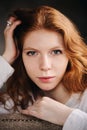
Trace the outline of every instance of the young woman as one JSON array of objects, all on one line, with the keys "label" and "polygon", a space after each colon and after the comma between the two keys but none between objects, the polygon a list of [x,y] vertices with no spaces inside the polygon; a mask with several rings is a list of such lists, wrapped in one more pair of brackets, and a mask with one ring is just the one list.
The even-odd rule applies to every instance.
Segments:
[{"label": "young woman", "polygon": [[17,10],[12,14],[7,22],[7,25],[4,32],[5,36],[5,50],[3,54],[0,58],[0,87],[6,82],[6,88],[7,88],[5,92],[1,92],[0,97],[0,103],[1,101],[0,109],[0,113],[7,113],[15,111],[18,111],[22,113],[27,115],[31,115],[36,117],[56,124],[63,125],[63,130],[87,130],[87,113],[86,115],[87,109],[87,47],[75,26],[69,19],[60,12],[50,7],[45,6],[41,6],[34,9],[21,9]]}]

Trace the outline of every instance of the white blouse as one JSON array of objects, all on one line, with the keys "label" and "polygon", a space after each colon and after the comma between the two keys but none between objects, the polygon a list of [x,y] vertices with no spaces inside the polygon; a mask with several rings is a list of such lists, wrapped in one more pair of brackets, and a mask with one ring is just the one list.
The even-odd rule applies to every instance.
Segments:
[{"label": "white blouse", "polygon": [[[66,104],[66,105],[70,107],[75,108],[69,116],[66,121],[63,127],[63,130],[87,130],[87,88],[82,95],[80,94],[73,94]],[[1,55],[0,57],[0,88],[1,88],[8,78],[13,74],[14,70]],[[0,105],[0,113],[10,113],[6,110],[5,110],[3,105]],[[11,107],[13,106],[13,102],[10,98],[9,100],[6,104],[9,106],[7,107]]]}]

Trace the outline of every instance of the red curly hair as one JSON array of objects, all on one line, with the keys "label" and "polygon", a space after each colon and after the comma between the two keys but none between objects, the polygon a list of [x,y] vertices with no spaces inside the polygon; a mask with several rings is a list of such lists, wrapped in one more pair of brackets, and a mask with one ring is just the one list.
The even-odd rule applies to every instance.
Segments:
[{"label": "red curly hair", "polygon": [[[15,71],[13,75],[9,78],[6,84],[7,86],[7,92],[14,102],[14,108],[18,109],[17,108],[18,104],[19,105],[23,108],[26,108],[28,104],[29,101],[33,103],[32,94],[35,100],[38,96],[43,96],[44,94],[44,92],[37,86],[34,83],[28,76],[25,70],[22,59],[22,53],[23,43],[24,39],[27,34],[28,33],[35,30],[42,29],[42,28],[60,33],[63,36],[64,40],[65,50],[67,55],[69,59],[69,61],[66,72],[63,78],[63,83],[65,87],[70,93],[73,92],[83,92],[87,87],[87,47],[82,38],[78,30],[71,20],[69,19],[59,11],[51,7],[46,6],[42,6],[32,9],[19,9],[14,11],[12,15],[13,16],[22,21],[20,25],[18,25],[14,31],[14,40],[16,40],[20,51],[20,55],[19,56],[13,64],[12,66],[14,67]],[[21,98],[21,99],[19,98],[20,96]],[[0,97],[1,100],[2,102],[2,100]]]}]

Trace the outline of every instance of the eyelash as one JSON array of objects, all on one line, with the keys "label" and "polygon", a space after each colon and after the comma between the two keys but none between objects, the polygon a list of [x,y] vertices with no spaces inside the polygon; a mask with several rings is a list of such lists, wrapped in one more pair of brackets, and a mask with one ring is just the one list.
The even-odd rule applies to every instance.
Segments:
[{"label": "eyelash", "polygon": [[[53,55],[57,55],[62,54],[62,51],[60,50],[52,50],[51,54]],[[28,51],[27,54],[28,56],[32,56],[37,55],[37,52],[35,51]]]}]

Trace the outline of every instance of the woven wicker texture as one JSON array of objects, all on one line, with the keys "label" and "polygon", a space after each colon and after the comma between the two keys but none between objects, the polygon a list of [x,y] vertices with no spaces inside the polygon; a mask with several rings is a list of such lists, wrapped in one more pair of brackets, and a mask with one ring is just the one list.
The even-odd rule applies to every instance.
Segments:
[{"label": "woven wicker texture", "polygon": [[46,121],[41,120],[34,117],[29,116],[25,116],[20,114],[15,113],[17,114],[8,114],[2,115],[4,114],[0,115],[0,130],[62,130],[62,127],[48,122]]}]

